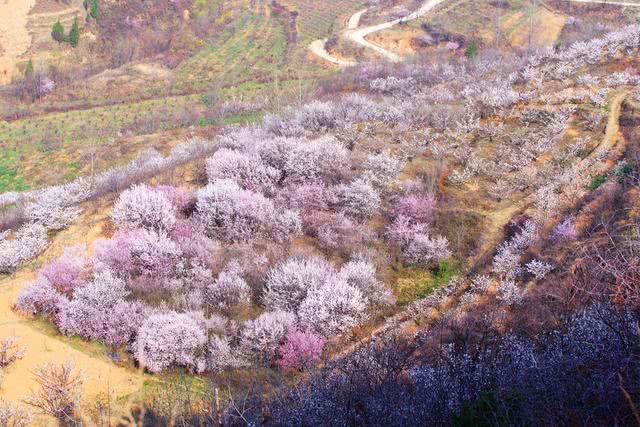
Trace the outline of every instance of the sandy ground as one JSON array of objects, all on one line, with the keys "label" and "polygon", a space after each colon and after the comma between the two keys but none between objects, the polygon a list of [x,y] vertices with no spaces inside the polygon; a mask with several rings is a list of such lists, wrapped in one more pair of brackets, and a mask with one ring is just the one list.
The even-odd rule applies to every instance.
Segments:
[{"label": "sandy ground", "polygon": [[394,30],[387,30],[373,35],[368,38],[368,40],[377,45],[378,45],[403,57],[409,56],[415,54],[416,52],[411,42],[417,37],[423,34],[420,30],[415,30],[400,31]]},{"label": "sandy ground", "polygon": [[[37,387],[32,374],[35,368],[45,363],[61,363],[71,360],[77,368],[83,372],[85,379],[83,390],[84,402],[90,402],[93,396],[109,393],[114,399],[122,398],[140,389],[144,377],[136,371],[119,367],[104,357],[98,357],[82,352],[70,345],[58,336],[49,335],[39,329],[33,320],[22,316],[12,310],[12,305],[21,289],[35,278],[34,267],[60,254],[65,246],[83,243],[88,246],[100,235],[105,216],[91,213],[81,217],[72,227],[59,233],[45,253],[36,260],[33,265],[25,267],[13,276],[0,281],[0,338],[8,336],[16,336],[20,344],[26,347],[25,357],[10,366],[5,373],[0,390],[0,398],[17,403]],[[40,419],[42,425],[52,424],[53,420]]]},{"label": "sandy ground", "polygon": [[558,38],[563,28],[568,17],[562,14],[556,13],[544,7],[539,7],[533,18],[532,25],[528,18],[524,20],[518,28],[510,34],[509,39],[512,46],[524,48],[528,47],[529,41],[529,35],[531,31],[531,39],[532,47],[539,48],[548,48],[552,47]]},{"label": "sandy ground", "polygon": [[0,43],[0,85],[9,82],[16,71],[16,64],[20,59],[20,55],[27,51],[31,43],[31,38],[27,29],[28,17],[29,11],[35,5],[35,0],[0,0]]}]

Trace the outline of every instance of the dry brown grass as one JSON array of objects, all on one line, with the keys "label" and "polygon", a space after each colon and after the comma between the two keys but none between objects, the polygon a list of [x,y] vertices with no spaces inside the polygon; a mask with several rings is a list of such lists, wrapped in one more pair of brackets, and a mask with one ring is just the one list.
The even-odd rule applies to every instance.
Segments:
[{"label": "dry brown grass", "polygon": [[367,40],[373,43],[397,54],[401,56],[408,56],[416,53],[415,45],[414,42],[415,38],[423,34],[422,30],[412,29],[401,29],[397,30],[390,30],[378,32],[366,38]]},{"label": "dry brown grass", "polygon": [[568,17],[565,15],[547,8],[543,6],[538,8],[531,22],[529,17],[522,13],[514,14],[508,21],[504,23],[503,28],[507,32],[510,43],[513,47],[525,48],[529,47],[529,40],[531,35],[531,48],[552,48],[558,39]]},{"label": "dry brown grass", "polygon": [[0,3],[0,32],[0,84],[8,83],[17,73],[17,65],[20,60],[22,55],[28,50],[31,44],[31,39],[27,27],[29,10],[35,5],[35,0],[2,0]]}]

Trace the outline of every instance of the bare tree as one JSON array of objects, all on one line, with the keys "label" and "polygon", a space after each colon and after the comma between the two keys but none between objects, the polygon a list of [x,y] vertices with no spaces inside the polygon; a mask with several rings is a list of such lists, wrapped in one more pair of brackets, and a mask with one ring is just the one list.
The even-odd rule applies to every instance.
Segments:
[{"label": "bare tree", "polygon": [[33,393],[23,401],[36,408],[43,413],[54,417],[62,421],[73,421],[73,417],[81,397],[81,387],[83,383],[83,373],[75,371],[75,366],[69,361],[60,365],[50,364],[46,364],[36,369],[33,374],[40,387],[40,389]]},{"label": "bare tree", "polygon": [[637,236],[640,229],[640,223],[634,222],[622,225],[613,225],[603,221],[600,225],[604,244],[592,244],[586,251],[586,259],[591,263],[586,267],[591,271],[588,275],[575,283],[581,291],[594,295],[606,294],[610,296],[615,303],[635,307],[640,306],[640,240]]},{"label": "bare tree", "polygon": [[0,427],[27,427],[33,420],[32,414],[28,411],[12,404],[0,398]]},{"label": "bare tree", "polygon": [[0,341],[0,369],[5,368],[17,360],[23,358],[26,348],[17,344],[17,338],[14,336],[10,336]]}]

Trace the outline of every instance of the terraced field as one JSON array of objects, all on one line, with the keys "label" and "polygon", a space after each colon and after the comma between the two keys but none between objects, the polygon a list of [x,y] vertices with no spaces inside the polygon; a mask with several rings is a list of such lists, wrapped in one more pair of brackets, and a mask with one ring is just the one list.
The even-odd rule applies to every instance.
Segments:
[{"label": "terraced field", "polygon": [[[212,82],[224,85],[244,83],[250,81],[266,82],[274,81],[276,72],[281,79],[288,80],[303,77],[309,78],[323,74],[325,71],[306,60],[306,46],[318,37],[326,37],[338,31],[349,15],[363,5],[360,0],[330,0],[321,2],[306,0],[284,0],[276,3],[257,1],[239,16],[220,39],[205,45],[201,50],[181,64],[176,70],[177,80],[175,88],[179,91],[205,90]],[[295,22],[295,29],[286,28],[291,21]]]},{"label": "terraced field", "polygon": [[308,45],[311,41],[329,36],[338,31],[344,27],[343,23],[351,14],[364,7],[365,2],[361,0],[325,0],[321,1],[311,0],[279,0],[287,9],[298,11],[298,29],[300,36],[300,44],[304,46]]},{"label": "terraced field", "polygon": [[286,40],[283,26],[274,19],[268,6],[261,4],[242,13],[232,25],[228,27],[221,39],[206,45],[198,52],[190,58],[181,63],[176,70],[177,81],[176,90],[191,90],[206,89],[213,81],[221,84],[236,83],[249,80],[263,81],[273,74],[274,70],[282,67],[284,61],[286,45]]},{"label": "terraced field", "polygon": [[64,3],[40,1],[36,3],[34,7],[30,12],[27,27],[33,39],[34,44],[41,42],[50,42],[51,39],[50,34],[52,25],[58,21],[67,29],[72,25],[74,19],[78,18],[79,26],[83,24],[85,12],[81,0],[72,0]]},{"label": "terraced field", "polygon": [[[148,73],[139,79],[146,91],[138,91],[135,86],[139,70],[153,69],[153,64],[135,64],[104,72],[81,82],[86,88],[74,87],[72,96],[48,97],[29,107],[30,116],[18,120],[0,121],[0,191],[20,190],[63,182],[77,176],[85,166],[83,157],[90,147],[112,145],[117,141],[138,136],[211,125],[217,122],[211,118],[211,107],[203,96],[214,86],[220,88],[220,102],[230,99],[249,101],[259,98],[273,99],[295,91],[300,92],[318,78],[333,71],[307,58],[307,43],[319,35],[326,36],[338,30],[351,13],[361,7],[361,0],[329,0],[325,2],[312,2],[308,0],[287,0],[277,3],[264,0],[236,0],[224,4],[227,9],[218,19],[228,23],[222,33],[201,41],[202,47],[172,70],[163,67],[158,77]],[[73,19],[70,8],[77,10],[79,1],[73,0],[70,6],[56,9],[42,1],[37,2],[30,16],[37,18],[38,28],[49,30],[51,18]],[[255,112],[227,118],[227,122],[254,120],[260,113]],[[195,18],[202,7],[218,8],[217,4],[196,2],[193,12]],[[21,106],[7,105],[6,118],[21,111]],[[134,145],[122,157],[122,161],[144,147]]]},{"label": "terraced field", "polygon": [[[18,190],[67,181],[78,175],[84,165],[83,157],[94,147],[111,144],[124,138],[188,127],[211,124],[206,118],[206,106],[199,95],[188,95],[121,105],[101,107],[83,110],[46,114],[41,116],[9,122],[0,122],[0,191]],[[121,146],[124,161],[143,147],[133,145]],[[121,155],[114,155],[111,160],[117,159]],[[107,161],[105,167],[110,166]]]}]

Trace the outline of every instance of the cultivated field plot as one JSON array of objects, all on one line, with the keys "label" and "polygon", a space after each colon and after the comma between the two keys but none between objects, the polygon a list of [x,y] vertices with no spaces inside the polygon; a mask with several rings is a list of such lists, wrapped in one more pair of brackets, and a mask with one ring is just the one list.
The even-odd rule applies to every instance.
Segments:
[{"label": "cultivated field plot", "polygon": [[182,63],[175,71],[178,80],[176,90],[201,90],[216,82],[223,85],[238,84],[244,81],[259,81],[272,80],[275,73],[284,66],[286,42],[283,28],[277,21],[271,18],[265,7],[256,7],[256,9],[245,12],[226,30],[226,34],[214,43],[205,47],[193,56]]},{"label": "cultivated field plot", "polygon": [[279,2],[290,9],[298,12],[297,26],[300,34],[299,38],[302,45],[305,46],[314,40],[327,37],[336,32],[344,28],[346,20],[351,14],[358,10],[363,8],[364,2],[360,0],[328,0],[324,1],[302,0],[282,0]]}]

